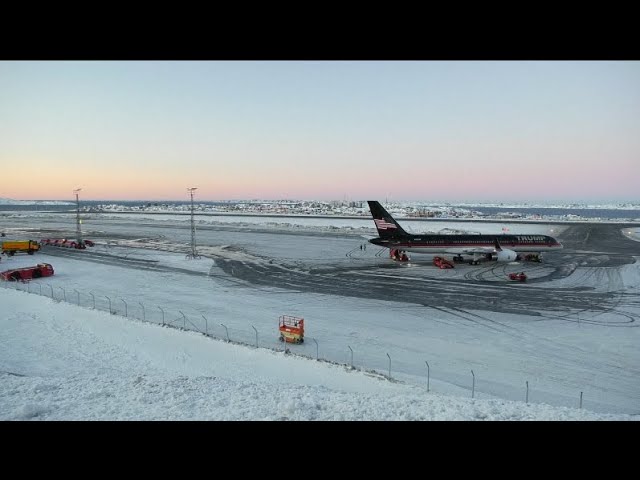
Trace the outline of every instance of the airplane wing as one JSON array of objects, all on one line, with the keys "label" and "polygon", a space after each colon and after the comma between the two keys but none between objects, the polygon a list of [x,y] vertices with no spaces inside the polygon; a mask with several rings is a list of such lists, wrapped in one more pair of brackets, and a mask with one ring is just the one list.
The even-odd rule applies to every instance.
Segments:
[{"label": "airplane wing", "polygon": [[446,253],[451,254],[479,255],[480,254],[489,254],[489,253],[493,254],[497,253],[497,249],[494,247],[463,247],[457,248],[453,247],[455,248],[450,248],[446,249]]},{"label": "airplane wing", "polygon": [[479,255],[496,254],[502,250],[497,239],[496,239],[492,247],[487,246],[477,247],[468,247],[450,248],[446,250],[446,253],[453,254]]}]

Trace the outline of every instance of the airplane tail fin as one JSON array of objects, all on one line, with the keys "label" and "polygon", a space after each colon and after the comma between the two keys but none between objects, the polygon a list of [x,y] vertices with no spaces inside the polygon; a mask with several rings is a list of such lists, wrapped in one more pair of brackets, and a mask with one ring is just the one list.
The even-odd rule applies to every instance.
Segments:
[{"label": "airplane tail fin", "polygon": [[407,236],[407,234],[402,228],[382,206],[378,201],[367,201],[380,238],[396,238],[402,236]]}]

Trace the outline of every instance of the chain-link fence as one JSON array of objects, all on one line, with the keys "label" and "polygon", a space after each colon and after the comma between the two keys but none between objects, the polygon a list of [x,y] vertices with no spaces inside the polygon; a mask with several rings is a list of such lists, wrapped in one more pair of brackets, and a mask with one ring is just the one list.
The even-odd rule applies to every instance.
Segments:
[{"label": "chain-link fence", "polygon": [[[268,349],[345,367],[351,370],[363,371],[390,381],[399,381],[392,376],[392,357],[386,353],[388,361],[386,371],[382,372],[379,368],[368,368],[354,365],[353,358],[354,350],[347,344],[349,359],[347,363],[321,357],[319,353],[319,343],[315,338],[305,337],[307,343],[312,342],[313,355],[303,352],[292,353],[287,347],[286,342],[281,345],[273,346],[261,341],[258,329],[251,324],[251,330],[228,326],[211,317],[201,314],[186,313],[178,308],[146,304],[129,300],[115,296],[108,296],[98,292],[67,289],[44,282],[14,281],[0,281],[0,287],[16,290],[47,297],[59,302],[63,302],[86,308],[107,312],[111,314],[177,329],[197,332],[208,337],[234,344]],[[525,401],[529,404],[529,381],[524,381],[522,398],[512,398],[509,400]],[[468,387],[472,398],[476,397],[476,378],[472,369]],[[427,360],[420,360],[426,364],[426,378],[427,392],[431,391],[430,384],[430,368]],[[582,408],[583,400],[583,391],[581,391],[576,405]]]}]

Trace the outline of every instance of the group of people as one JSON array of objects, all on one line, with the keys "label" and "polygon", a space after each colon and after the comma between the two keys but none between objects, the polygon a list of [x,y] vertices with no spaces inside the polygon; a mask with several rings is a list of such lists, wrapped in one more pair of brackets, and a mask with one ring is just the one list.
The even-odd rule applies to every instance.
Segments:
[{"label": "group of people", "polygon": [[[398,249],[390,249],[390,258],[394,260],[399,261],[405,262],[409,261],[409,258],[406,252]],[[363,251],[366,251],[366,244],[361,244],[359,248]]]}]

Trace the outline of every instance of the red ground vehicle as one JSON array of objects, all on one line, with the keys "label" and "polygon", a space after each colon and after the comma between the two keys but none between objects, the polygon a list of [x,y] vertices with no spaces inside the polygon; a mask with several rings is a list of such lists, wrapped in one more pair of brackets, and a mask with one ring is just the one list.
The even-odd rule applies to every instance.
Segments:
[{"label": "red ground vehicle", "polygon": [[88,246],[92,247],[96,244],[90,240],[84,240],[80,243],[74,240],[62,239],[42,239],[40,244],[69,248],[80,249],[84,249]]},{"label": "red ground vehicle", "polygon": [[441,269],[447,269],[454,268],[454,267],[453,263],[442,257],[436,256],[433,258],[433,262],[434,266],[436,266]]},{"label": "red ground vehicle", "polygon": [[279,317],[279,327],[280,335],[279,340],[283,342],[300,344],[304,342],[304,318],[287,315],[283,315]]},{"label": "red ground vehicle", "polygon": [[398,249],[390,249],[390,258],[394,260],[404,262],[408,262],[409,258],[407,254],[403,251]]},{"label": "red ground vehicle", "polygon": [[510,280],[515,281],[525,282],[527,278],[526,274],[524,272],[520,272],[518,273],[510,273],[508,276]]},{"label": "red ground vehicle", "polygon": [[0,273],[0,278],[6,281],[22,281],[34,279],[36,278],[52,276],[54,273],[54,268],[49,264],[45,263],[41,263],[34,266],[21,268],[8,270]]}]

